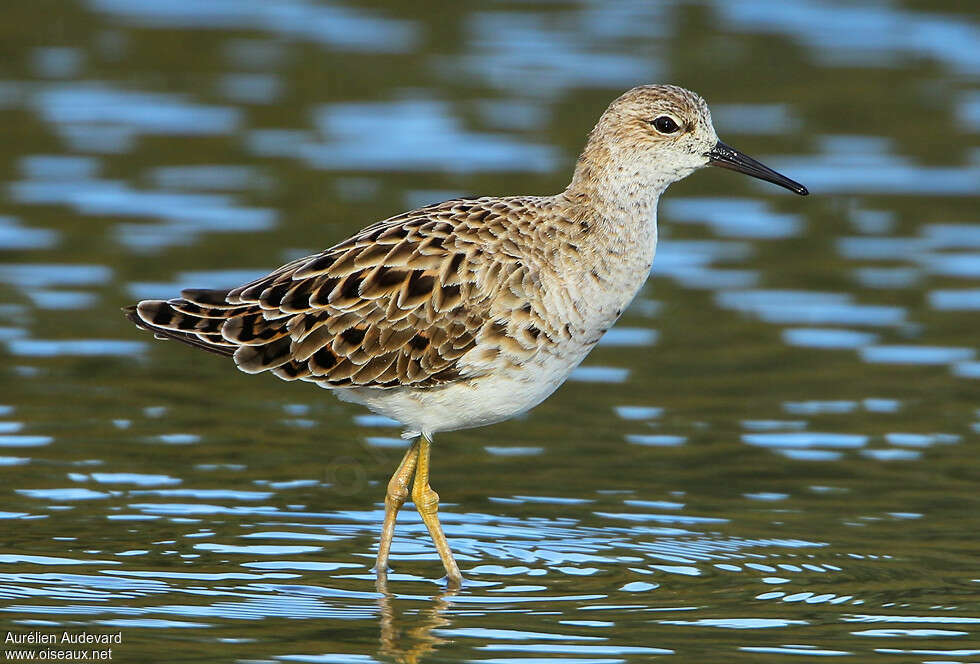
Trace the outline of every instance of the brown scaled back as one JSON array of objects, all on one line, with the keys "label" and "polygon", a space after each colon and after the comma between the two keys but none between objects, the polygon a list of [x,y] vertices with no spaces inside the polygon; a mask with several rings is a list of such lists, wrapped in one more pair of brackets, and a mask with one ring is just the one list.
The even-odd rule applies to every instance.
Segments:
[{"label": "brown scaled back", "polygon": [[540,333],[540,319],[533,315],[522,286],[529,281],[520,246],[508,236],[532,231],[514,226],[533,216],[539,199],[529,198],[456,200],[422,208],[373,225],[321,253],[296,260],[261,278],[230,290],[185,289],[179,299],[167,301],[148,300],[126,310],[131,321],[163,338],[170,338],[220,355],[233,356],[238,367],[249,374],[270,371],[282,379],[314,381],[329,387],[430,387],[461,379],[460,359],[479,343],[503,346],[509,337],[494,319],[511,315],[514,332],[529,342]]}]

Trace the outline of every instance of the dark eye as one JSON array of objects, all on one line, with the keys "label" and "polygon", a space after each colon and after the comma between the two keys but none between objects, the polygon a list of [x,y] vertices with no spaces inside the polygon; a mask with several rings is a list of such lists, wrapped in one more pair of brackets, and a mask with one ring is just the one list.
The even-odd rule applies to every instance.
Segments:
[{"label": "dark eye", "polygon": [[657,131],[663,134],[671,134],[677,131],[679,128],[675,121],[670,117],[665,115],[658,117],[652,121],[652,124]]}]

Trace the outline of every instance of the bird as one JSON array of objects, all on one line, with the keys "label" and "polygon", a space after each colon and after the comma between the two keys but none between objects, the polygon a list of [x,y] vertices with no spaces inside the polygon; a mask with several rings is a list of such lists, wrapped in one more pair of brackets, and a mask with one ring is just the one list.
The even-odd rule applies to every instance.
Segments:
[{"label": "bird", "polygon": [[634,87],[612,101],[589,134],[567,187],[558,194],[463,198],[428,205],[376,222],[324,251],[292,261],[262,277],[232,289],[186,289],[170,300],[144,300],[123,310],[130,321],[164,339],[171,339],[229,358],[246,374],[268,372],[286,381],[308,381],[400,423],[409,447],[387,485],[382,526],[374,571],[379,584],[386,582],[397,513],[411,496],[445,569],[447,587],[459,588],[463,578],[438,518],[439,495],[429,486],[433,434],[493,424],[524,413],[552,395],[621,315],[650,274],[657,242],[657,203],[669,185],[708,165],[734,170],[807,196],[807,188],[719,140],[706,102],[697,94],[679,86],[657,84]]}]

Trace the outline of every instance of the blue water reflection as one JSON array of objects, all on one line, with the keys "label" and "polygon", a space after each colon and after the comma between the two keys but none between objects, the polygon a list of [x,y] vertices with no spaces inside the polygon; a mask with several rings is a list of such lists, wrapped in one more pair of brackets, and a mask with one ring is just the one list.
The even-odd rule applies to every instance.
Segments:
[{"label": "blue water reflection", "polygon": [[566,90],[589,86],[628,87],[640,81],[658,80],[659,67],[655,59],[629,53],[619,47],[623,38],[637,37],[637,25],[643,25],[642,37],[649,52],[650,28],[667,27],[658,21],[670,12],[669,7],[628,3],[611,10],[607,7],[587,6],[568,17],[574,26],[557,25],[545,15],[522,12],[494,11],[473,12],[467,20],[466,36],[471,48],[467,54],[450,60],[437,60],[437,68],[446,70],[456,77],[476,78],[487,85],[513,93],[513,80],[533,80],[536,84],[516,91],[521,94],[542,97],[552,97]]},{"label": "blue water reflection", "polygon": [[58,234],[54,231],[46,229],[24,227],[21,221],[13,217],[0,216],[0,247],[9,250],[17,250],[49,248],[57,242]]},{"label": "blue water reflection", "polygon": [[879,338],[875,334],[843,329],[807,328],[792,328],[783,330],[783,339],[787,344],[804,347],[832,349],[838,349],[857,348],[873,344]]},{"label": "blue water reflection", "polygon": [[118,356],[127,357],[141,354],[148,345],[143,341],[128,341],[113,339],[84,339],[62,340],[27,339],[12,339],[6,343],[9,354],[16,356],[43,357],[72,356]]},{"label": "blue water reflection", "polygon": [[[885,67],[894,66],[896,54],[904,54],[931,57],[963,74],[980,74],[980,56],[974,46],[980,38],[978,28],[955,17],[934,13],[908,11],[885,5],[844,6],[827,0],[806,0],[789,4],[774,0],[752,0],[747,2],[731,3],[716,0],[711,5],[736,28],[756,32],[760,31],[788,35],[810,46],[812,55],[831,65],[843,65],[856,62]],[[909,39],[910,26],[914,26],[915,39]]]},{"label": "blue water reflection", "polygon": [[173,27],[269,31],[284,38],[306,39],[335,48],[375,52],[404,52],[415,45],[417,37],[415,27],[411,22],[385,18],[377,14],[339,5],[325,5],[303,0],[287,3],[258,0],[213,0],[205,4],[186,0],[162,3],[151,0],[87,0],[94,9],[114,15],[129,21],[159,27]]},{"label": "blue water reflection", "polygon": [[769,323],[788,324],[894,326],[904,322],[906,314],[902,308],[894,306],[858,304],[851,302],[853,296],[843,293],[800,291],[755,290],[737,290],[717,293],[716,300],[721,307],[752,314]]},{"label": "blue water reflection", "polygon": [[386,103],[329,105],[314,111],[314,119],[326,142],[310,142],[299,145],[299,152],[313,167],[338,170],[409,170],[466,172],[481,171],[549,171],[555,166],[556,156],[552,147],[515,141],[507,136],[472,132],[461,128],[447,104],[432,101],[408,99]]},{"label": "blue water reflection", "polygon": [[890,346],[871,346],[860,350],[862,359],[867,362],[880,363],[915,364],[950,364],[972,360],[977,352],[971,348],[959,348],[923,346],[888,345]]},{"label": "blue water reflection", "polygon": [[674,198],[664,201],[662,209],[671,223],[707,223],[716,234],[725,237],[764,238],[782,238],[797,236],[802,228],[799,217],[795,215],[773,213],[765,203],[759,200],[726,198]]}]

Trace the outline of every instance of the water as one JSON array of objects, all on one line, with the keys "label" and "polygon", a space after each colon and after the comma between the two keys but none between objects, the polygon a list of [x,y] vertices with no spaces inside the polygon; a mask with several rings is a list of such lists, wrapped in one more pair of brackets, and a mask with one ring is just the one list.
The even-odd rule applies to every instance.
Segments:
[{"label": "water", "polygon": [[[12,3],[1,22],[0,111],[4,132],[0,194],[0,515],[0,634],[120,634],[113,660],[195,662],[459,662],[508,663],[851,661],[957,663],[980,662],[980,574],[977,563],[980,407],[977,317],[980,301],[978,17],[969,5],[952,2],[552,2],[451,4],[421,12],[393,2],[56,0],[40,12]],[[464,194],[551,193],[563,187],[586,132],[609,101],[628,86],[651,81],[681,82],[709,98],[721,137],[811,187],[807,200],[729,173],[700,173],[671,188],[661,208],[661,242],[651,278],[624,318],[554,397],[525,417],[489,428],[441,435],[435,445],[433,485],[442,494],[442,520],[468,583],[457,593],[443,590],[440,565],[416,513],[400,516],[387,595],[376,591],[371,571],[385,483],[405,448],[396,425],[308,386],[240,374],[222,360],[151,339],[124,321],[118,308],[140,298],[170,296],[183,287],[230,287],[408,207]]]}]

